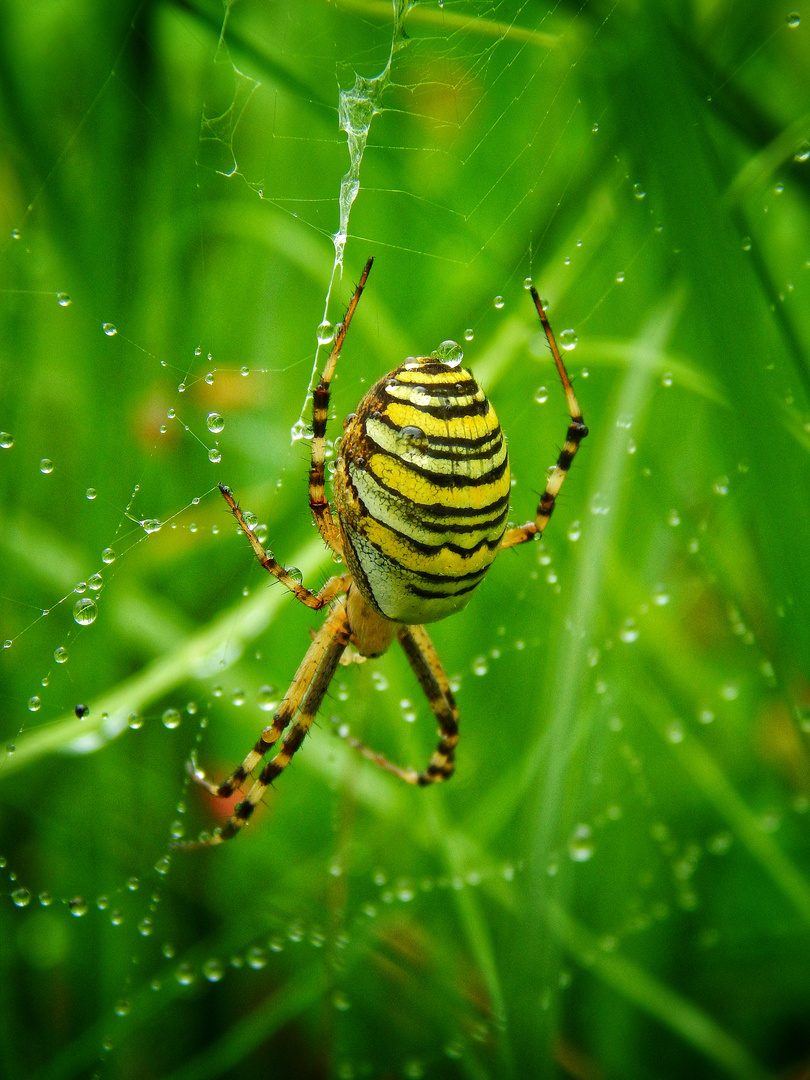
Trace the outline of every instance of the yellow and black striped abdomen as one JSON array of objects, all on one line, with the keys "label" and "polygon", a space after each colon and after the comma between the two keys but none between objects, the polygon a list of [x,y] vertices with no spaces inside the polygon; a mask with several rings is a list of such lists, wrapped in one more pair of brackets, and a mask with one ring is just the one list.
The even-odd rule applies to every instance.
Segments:
[{"label": "yellow and black striped abdomen", "polygon": [[418,624],[435,621],[463,608],[495,558],[507,523],[510,481],[506,443],[493,407],[468,371],[433,358],[410,359],[375,385],[363,398],[356,413],[348,419],[335,473],[334,491],[348,567],[365,600],[382,615],[399,623]]}]

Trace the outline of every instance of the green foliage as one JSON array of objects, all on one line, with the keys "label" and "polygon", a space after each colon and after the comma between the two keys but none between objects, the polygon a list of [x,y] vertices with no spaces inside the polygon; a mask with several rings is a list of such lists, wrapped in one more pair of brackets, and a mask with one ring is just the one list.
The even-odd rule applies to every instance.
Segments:
[{"label": "green foliage", "polygon": [[[277,4],[26,4],[10,0],[1,44],[0,429],[14,437],[0,455],[0,685],[5,760],[0,765],[0,1074],[10,1077],[364,1077],[756,1077],[798,1074],[809,1054],[810,616],[808,453],[810,449],[810,136],[807,22],[761,0],[415,3],[395,34],[393,6],[373,0]],[[548,299],[553,329],[575,347],[565,353],[589,429],[543,544],[503,553],[465,612],[430,630],[449,675],[457,680],[462,729],[456,777],[437,790],[413,791],[359,759],[332,733],[332,717],[396,761],[422,767],[435,744],[434,723],[400,651],[340,671],[313,735],[238,841],[209,851],[171,852],[170,838],[214,827],[224,812],[186,780],[190,752],[218,779],[244,756],[292,678],[318,619],[269,582],[226,513],[215,483],[227,482],[263,525],[275,554],[315,588],[335,569],[312,530],[306,502],[307,441],[290,441],[312,371],[319,323],[339,320],[367,256],[376,262],[337,370],[331,437],[371,383],[403,359],[456,338],[510,436],[514,521],[529,519],[567,426],[564,401],[524,280]],[[338,92],[385,72],[381,111],[372,116],[348,228],[345,274],[329,287],[348,141],[339,127]],[[80,627],[73,605],[93,599],[96,619]],[[346,123],[362,150],[362,101]]]}]

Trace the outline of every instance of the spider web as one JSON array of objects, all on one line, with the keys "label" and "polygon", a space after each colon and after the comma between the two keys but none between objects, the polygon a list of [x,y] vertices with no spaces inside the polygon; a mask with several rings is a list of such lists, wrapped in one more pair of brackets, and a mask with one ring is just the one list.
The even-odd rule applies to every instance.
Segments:
[{"label": "spider web", "polygon": [[[275,6],[241,3],[110,8],[87,28],[71,14],[12,6],[4,57],[3,275],[0,294],[0,465],[2,805],[4,1076],[224,1076],[257,1066],[276,1075],[459,1076],[649,1074],[757,1077],[806,1057],[807,839],[810,799],[806,460],[810,442],[806,344],[810,330],[809,121],[798,114],[807,29],[796,14],[705,4],[691,29],[644,8],[633,22],[620,4],[350,2]],[[209,852],[173,853],[169,843],[221,823],[229,812],[188,786],[184,765],[193,751],[217,778],[239,762],[287,688],[317,621],[265,578],[225,511],[215,484],[228,482],[277,556],[317,589],[335,568],[312,531],[306,506],[308,392],[368,255],[376,262],[337,369],[329,439],[371,383],[404,358],[456,339],[509,434],[515,522],[530,518],[567,426],[564,400],[526,289],[533,282],[544,297],[590,429],[542,545],[503,554],[465,612],[431,631],[462,707],[458,773],[442,791],[412,792],[357,760],[331,730],[334,722],[400,763],[422,767],[434,746],[433,719],[400,654],[339,670],[317,729],[239,841]],[[75,42],[67,68],[49,58],[48,42]]]}]

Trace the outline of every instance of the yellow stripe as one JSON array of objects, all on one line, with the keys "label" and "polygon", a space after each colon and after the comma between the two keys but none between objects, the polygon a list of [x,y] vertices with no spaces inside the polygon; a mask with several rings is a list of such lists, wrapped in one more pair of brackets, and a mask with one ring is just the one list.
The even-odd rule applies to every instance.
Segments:
[{"label": "yellow stripe", "polygon": [[376,419],[371,418],[366,421],[366,433],[378,446],[406,462],[424,470],[439,474],[470,478],[477,478],[491,471],[502,463],[507,454],[505,441],[501,442],[500,448],[486,457],[467,457],[462,449],[458,450],[453,457],[435,457],[426,445],[419,445],[418,440],[407,440],[400,431],[393,430],[387,425]]},{"label": "yellow stripe", "polygon": [[495,502],[509,491],[510,481],[508,467],[500,478],[494,482],[462,487],[443,486],[437,485],[403,467],[397,460],[381,454],[373,454],[367,464],[368,471],[388,487],[399,493],[404,498],[423,505],[439,504],[451,508],[466,508],[479,509]]},{"label": "yellow stripe", "polygon": [[495,411],[491,407],[485,416],[466,415],[446,418],[436,417],[411,404],[403,402],[391,402],[384,411],[384,415],[389,418],[394,425],[401,428],[408,426],[420,428],[426,435],[463,441],[477,439],[496,431],[499,426]]},{"label": "yellow stripe", "polygon": [[[396,380],[405,383],[428,386],[432,384],[456,384],[468,382],[475,385],[475,381],[472,376],[467,370],[462,368],[450,369],[436,373],[426,373],[420,364],[412,366],[410,364],[399,369],[396,374]],[[432,358],[416,358],[420,360],[428,360]]]},{"label": "yellow stripe", "polygon": [[497,554],[498,548],[491,549],[485,546],[472,555],[464,556],[446,549],[432,556],[416,550],[402,538],[380,523],[369,519],[364,530],[367,539],[379,547],[388,558],[395,560],[401,569],[412,572],[444,576],[454,578],[484,570],[491,564]]}]

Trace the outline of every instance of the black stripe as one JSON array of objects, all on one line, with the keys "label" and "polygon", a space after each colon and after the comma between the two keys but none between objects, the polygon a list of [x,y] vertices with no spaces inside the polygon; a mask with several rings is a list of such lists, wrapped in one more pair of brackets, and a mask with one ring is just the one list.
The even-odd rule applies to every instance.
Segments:
[{"label": "black stripe", "polygon": [[[384,398],[390,403],[395,403],[401,405],[407,405],[419,412],[441,419],[462,418],[466,416],[474,416],[483,417],[487,416],[491,408],[488,398],[483,397],[478,401],[474,401],[462,406],[446,404],[430,405],[417,404],[408,400],[393,396],[383,389],[382,393]],[[438,399],[441,395],[429,395]],[[428,393],[427,387],[424,392]]]},{"label": "black stripe", "polygon": [[[425,435],[428,444],[424,449],[428,456],[438,459],[454,460],[460,457],[466,460],[484,459],[499,453],[503,443],[503,433],[500,426],[483,436],[473,439],[454,439],[442,436]],[[375,421],[381,424],[396,436],[402,436],[402,429],[383,414],[374,417]],[[367,421],[364,428],[367,435]]]},{"label": "black stripe", "polygon": [[[415,550],[422,554],[429,555],[434,555],[446,550],[463,557],[469,557],[477,553],[482,547],[486,546],[491,550],[495,550],[500,546],[501,536],[492,541],[484,537],[477,544],[468,548],[450,543],[428,544],[415,539],[409,534],[394,528],[386,522],[374,519],[378,523],[405,541]],[[417,572],[405,568],[409,572]]]},{"label": "black stripe", "polygon": [[396,376],[391,380],[387,381],[384,388],[388,389],[392,382],[406,390],[415,390],[420,387],[428,394],[432,396],[452,398],[457,397],[475,396],[476,393],[480,393],[481,389],[474,379],[470,378],[466,381],[458,380],[454,384],[441,381],[433,381],[429,378],[416,382],[406,381]]},{"label": "black stripe", "polygon": [[[449,599],[473,591],[480,583],[480,579],[465,587],[458,589],[454,589],[449,592],[433,592],[421,589],[408,583],[407,588],[413,595],[428,599]],[[482,576],[487,572],[482,571]]]}]

